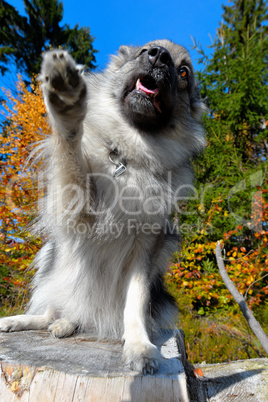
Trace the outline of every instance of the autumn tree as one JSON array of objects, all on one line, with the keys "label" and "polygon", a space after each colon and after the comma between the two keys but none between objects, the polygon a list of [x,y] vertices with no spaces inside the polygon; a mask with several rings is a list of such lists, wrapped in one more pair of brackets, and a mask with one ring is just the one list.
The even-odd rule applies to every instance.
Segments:
[{"label": "autumn tree", "polygon": [[21,79],[17,82],[17,94],[14,98],[10,92],[6,93],[10,106],[5,106],[5,113],[6,123],[0,135],[1,156],[0,165],[0,298],[1,312],[5,313],[7,307],[11,309],[15,304],[17,308],[25,301],[27,287],[31,273],[30,264],[39,247],[41,240],[32,236],[29,229],[32,222],[35,218],[38,206],[38,174],[34,167],[27,162],[34,145],[46,135],[50,133],[45,111],[41,89],[34,84],[28,89]]}]

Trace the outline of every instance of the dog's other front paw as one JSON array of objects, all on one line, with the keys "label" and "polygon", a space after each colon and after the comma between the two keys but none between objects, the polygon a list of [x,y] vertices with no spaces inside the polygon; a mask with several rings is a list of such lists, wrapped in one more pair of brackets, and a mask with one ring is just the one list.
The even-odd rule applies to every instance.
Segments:
[{"label": "dog's other front paw", "polygon": [[24,329],[22,323],[16,318],[18,317],[6,317],[0,319],[0,332],[7,332],[20,331]]},{"label": "dog's other front paw", "polygon": [[53,337],[61,338],[70,336],[75,332],[76,328],[68,319],[64,318],[62,318],[55,320],[48,328],[48,329],[51,333]]},{"label": "dog's other front paw", "polygon": [[58,113],[70,114],[69,113],[72,108],[77,109],[76,105],[85,112],[86,85],[81,73],[83,69],[77,65],[71,55],[67,51],[61,50],[51,50],[43,54],[43,61],[41,69],[41,73],[39,77],[43,84],[43,89],[45,95]]},{"label": "dog's other front paw", "polygon": [[125,342],[123,354],[123,358],[126,364],[129,365],[132,370],[139,371],[145,375],[149,374],[154,375],[159,368],[159,364],[162,358],[160,353],[156,346],[149,342],[145,343],[137,342]]}]

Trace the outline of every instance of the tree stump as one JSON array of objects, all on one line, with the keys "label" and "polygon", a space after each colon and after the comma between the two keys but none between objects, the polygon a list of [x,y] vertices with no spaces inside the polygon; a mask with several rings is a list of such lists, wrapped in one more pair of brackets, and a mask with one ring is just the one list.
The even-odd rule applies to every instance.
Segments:
[{"label": "tree stump", "polygon": [[160,349],[165,358],[156,374],[144,376],[125,367],[122,361],[122,345],[118,343],[104,342],[99,342],[87,336],[81,335],[63,339],[52,338],[49,333],[41,331],[30,331],[7,333],[0,333],[0,355],[1,367],[0,390],[0,402],[7,402],[15,401],[40,402],[64,401],[68,402],[85,401],[103,402],[128,401],[147,402],[189,401],[187,389],[186,376],[181,359],[186,358],[178,351],[183,349],[179,331],[163,331],[154,341]]}]

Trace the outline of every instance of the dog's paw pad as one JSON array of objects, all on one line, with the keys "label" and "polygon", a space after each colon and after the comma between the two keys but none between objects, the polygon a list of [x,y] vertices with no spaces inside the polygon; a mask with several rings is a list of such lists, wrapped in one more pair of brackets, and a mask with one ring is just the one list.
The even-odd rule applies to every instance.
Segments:
[{"label": "dog's paw pad", "polygon": [[60,54],[59,59],[55,54],[56,58],[53,68],[47,72],[47,75],[45,75],[45,82],[50,84],[55,91],[62,92],[67,91],[76,88],[79,84],[80,74],[73,61],[68,54],[65,56]]},{"label": "dog's paw pad", "polygon": [[60,73],[59,71],[55,70],[51,73],[51,77],[45,76],[46,82],[50,81],[51,86],[56,90],[59,91],[64,91],[66,84],[63,77]]},{"label": "dog's paw pad", "polygon": [[75,69],[70,66],[67,66],[66,70],[66,74],[68,79],[69,84],[74,88],[78,86],[79,82],[79,72],[75,67]]},{"label": "dog's paw pad", "polygon": [[81,74],[83,70],[80,65],[77,65],[72,57],[67,51],[59,50],[47,51],[43,56],[43,59],[40,77],[39,77],[43,84],[43,89],[51,94],[49,97],[51,103],[61,107],[65,104],[68,105],[74,105],[76,102],[85,98],[86,88],[84,80]]}]

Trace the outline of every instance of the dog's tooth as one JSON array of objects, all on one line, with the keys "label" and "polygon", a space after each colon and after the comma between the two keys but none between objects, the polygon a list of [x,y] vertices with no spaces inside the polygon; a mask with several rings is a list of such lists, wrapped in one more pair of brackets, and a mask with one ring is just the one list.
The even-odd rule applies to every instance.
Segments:
[{"label": "dog's tooth", "polygon": [[138,77],[138,80],[136,82],[136,89],[139,89],[140,80]]}]

